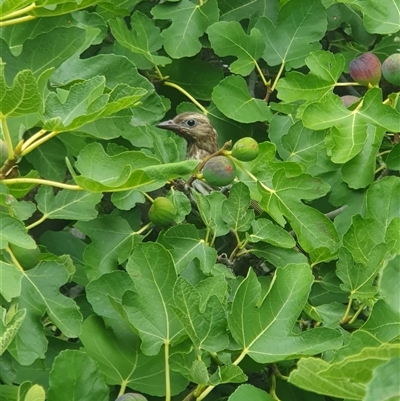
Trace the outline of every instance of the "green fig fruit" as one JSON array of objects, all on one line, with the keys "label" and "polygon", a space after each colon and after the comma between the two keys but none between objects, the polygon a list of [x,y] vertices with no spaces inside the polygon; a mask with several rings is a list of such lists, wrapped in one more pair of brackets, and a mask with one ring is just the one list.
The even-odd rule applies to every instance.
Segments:
[{"label": "green fig fruit", "polygon": [[224,186],[228,185],[232,183],[236,176],[236,166],[232,160],[225,156],[215,156],[206,162],[202,171],[203,177],[210,185],[215,186]]},{"label": "green fig fruit", "polygon": [[148,214],[149,220],[153,223],[157,225],[164,226],[171,224],[174,220],[176,216],[176,210],[174,205],[168,198],[162,197],[157,197],[153,202],[149,210]]},{"label": "green fig fruit", "polygon": [[374,54],[370,53],[365,53],[350,62],[349,69],[351,77],[358,83],[362,85],[368,86],[370,84],[374,86],[378,85],[382,74],[381,69],[381,65],[380,61]]},{"label": "green fig fruit", "polygon": [[388,82],[393,85],[400,86],[400,53],[395,53],[397,54],[393,54],[387,58],[385,60],[382,65],[382,71],[383,75],[387,82]]},{"label": "green fig fruit", "polygon": [[241,138],[241,139],[235,143],[232,149],[232,156],[241,161],[251,161],[256,159],[259,153],[259,147],[258,142],[254,139],[250,137]]}]

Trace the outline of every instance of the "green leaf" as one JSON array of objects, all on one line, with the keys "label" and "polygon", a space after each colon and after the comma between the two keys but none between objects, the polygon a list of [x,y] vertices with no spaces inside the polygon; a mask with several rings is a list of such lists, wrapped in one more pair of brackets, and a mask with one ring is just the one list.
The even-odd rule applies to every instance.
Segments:
[{"label": "green leaf", "polygon": [[19,309],[26,309],[26,316],[17,334],[9,348],[10,352],[18,362],[24,365],[30,365],[36,358],[43,358],[47,346],[47,342],[44,334],[42,320],[45,313],[50,320],[66,337],[75,338],[79,335],[82,317],[77,305],[74,300],[63,295],[59,291],[60,287],[68,282],[70,274],[63,265],[55,261],[41,261],[36,267],[25,272],[22,282],[21,293],[25,295],[19,299]]},{"label": "green leaf", "polygon": [[251,27],[261,16],[265,16],[275,22],[278,14],[278,8],[279,4],[278,0],[265,0],[254,2],[249,2],[245,3],[241,0],[219,0],[218,4],[220,11],[220,19],[227,21],[239,21],[246,18],[249,18],[251,22]]},{"label": "green leaf", "polygon": [[45,118],[44,129],[60,132],[74,130],[101,117],[105,117],[121,110],[135,105],[147,92],[144,88],[133,88],[125,84],[120,84],[114,87],[110,93],[103,93],[105,88],[105,77],[98,76],[83,82],[74,84],[66,95],[59,91],[58,93],[52,92],[47,96],[44,116]]},{"label": "green leaf", "polygon": [[365,299],[374,297],[377,292],[377,288],[373,284],[378,273],[378,272],[382,267],[388,254],[388,246],[385,244],[380,244],[372,249],[370,256],[366,265],[359,263],[355,264],[350,252],[343,248],[341,249],[337,266],[336,273],[343,283],[340,287],[342,290],[350,293],[350,298]]},{"label": "green leaf", "polygon": [[23,277],[23,273],[13,264],[5,263],[7,262],[0,261],[0,293],[4,298],[7,302],[11,302],[12,298],[15,298],[21,295],[21,282]]},{"label": "green leaf", "polygon": [[205,273],[209,273],[214,265],[217,257],[217,253],[215,249],[206,245],[203,239],[201,239],[197,230],[194,225],[187,224],[172,227],[164,233],[159,242],[167,248],[171,253],[178,273],[182,272],[195,258],[199,261],[201,269]]},{"label": "green leaf", "polygon": [[218,6],[216,0],[210,0],[200,5],[197,5],[188,0],[182,0],[177,3],[168,2],[159,4],[152,8],[151,12],[155,19],[168,20],[172,21],[171,25],[167,28],[163,30],[162,35],[164,39],[164,47],[167,54],[173,58],[191,57],[198,53],[202,47],[199,39],[210,25],[218,21]]},{"label": "green leaf", "polygon": [[135,54],[136,62],[137,67],[143,69],[151,69],[156,65],[163,66],[172,62],[168,57],[166,57],[157,55],[157,51],[162,47],[162,39],[159,28],[155,26],[153,21],[139,11],[135,11],[131,18],[130,24],[132,28],[130,32],[124,20],[119,18],[115,19],[109,21],[110,29],[117,42]]},{"label": "green leaf", "polygon": [[128,151],[109,156],[99,143],[91,143],[82,150],[77,159],[76,166],[82,175],[73,177],[76,183],[86,189],[95,192],[136,189],[142,192],[154,190],[164,186],[168,180],[184,176],[192,172],[199,162],[195,160],[189,160],[180,162],[161,165],[157,159],[142,152],[136,151]]},{"label": "green leaf", "polygon": [[[267,103],[262,100],[254,98],[249,94],[246,81],[241,76],[228,76],[219,83],[214,89],[212,95],[212,99],[216,106],[223,114],[232,119],[244,123],[251,123],[259,121],[265,122],[272,120],[272,113]],[[230,99],[230,101],[226,103],[226,99]]]},{"label": "green leaf", "polygon": [[352,4],[362,11],[364,19],[364,24],[368,32],[373,33],[386,34],[397,33],[400,29],[400,11],[398,5],[395,0],[384,0],[379,3],[379,7],[376,7],[374,0],[347,0],[344,2]]},{"label": "green leaf", "polygon": [[221,212],[223,205],[226,200],[226,196],[219,191],[215,191],[206,196],[199,193],[192,189],[192,195],[195,200],[201,217],[205,225],[210,229],[213,234],[213,236],[217,237],[225,235],[229,232],[229,228],[223,219]]},{"label": "green leaf", "polygon": [[382,104],[382,91],[378,88],[373,88],[368,91],[364,97],[362,103],[353,111],[346,109],[338,96],[331,94],[326,96],[323,101],[309,104],[305,109],[302,118],[304,125],[311,129],[319,130],[333,127],[330,129],[331,141],[330,147],[332,154],[332,161],[336,163],[345,163],[361,152],[367,139],[367,124],[372,124],[392,132],[398,132],[400,129],[400,113],[387,104]]},{"label": "green leaf", "polygon": [[20,71],[25,70],[31,70],[35,78],[39,78],[43,72],[51,68],[57,68],[67,59],[80,49],[86,40],[86,35],[84,30],[77,27],[67,28],[60,27],[52,30],[50,34],[43,33],[34,38],[25,41],[23,52],[17,57],[12,56],[6,45],[1,44],[3,61],[7,64],[6,75],[6,79],[9,83]]},{"label": "green leaf", "polygon": [[250,192],[247,186],[240,182],[233,185],[229,192],[229,198],[225,200],[222,206],[222,218],[227,223],[228,227],[237,232],[246,231],[250,228],[255,217],[254,214],[254,210],[249,210],[250,202],[251,204]]},{"label": "green leaf", "polygon": [[227,22],[221,21],[210,26],[207,31],[208,36],[212,47],[217,55],[222,56],[234,56],[238,59],[232,63],[229,68],[231,72],[237,74],[245,76],[249,75],[254,69],[258,59],[262,56],[265,46],[262,36],[258,29],[253,28],[248,36],[244,31],[242,27],[237,21]]},{"label": "green leaf", "polygon": [[228,325],[233,337],[247,355],[259,363],[269,363],[279,360],[292,358],[296,355],[313,355],[325,350],[337,348],[341,343],[341,335],[331,329],[315,329],[303,332],[297,335],[292,334],[293,327],[307,300],[313,279],[309,265],[305,264],[292,265],[276,269],[275,277],[266,295],[261,295],[261,286],[251,268],[246,278],[239,286],[233,300],[231,312],[228,316]]},{"label": "green leaf", "polygon": [[277,23],[275,23],[266,17],[262,17],[255,25],[263,34],[266,45],[263,57],[269,65],[273,66],[284,63],[290,68],[298,68],[304,65],[305,58],[312,52],[319,50],[321,46],[319,42],[325,34],[327,26],[326,12],[320,0],[292,0],[285,3],[279,11]]},{"label": "green leaf", "polygon": [[348,356],[341,360],[330,363],[318,358],[303,358],[298,362],[296,370],[292,371],[289,377],[289,382],[299,387],[309,391],[315,392],[333,397],[355,400],[364,400],[366,384],[371,380],[374,369],[392,358],[400,355],[400,348],[398,344],[384,344],[378,347],[368,347],[364,346],[359,352]]},{"label": "green leaf", "polygon": [[397,143],[392,149],[388,155],[385,161],[387,168],[388,168],[392,170],[399,171],[400,169],[400,143]]},{"label": "green leaf", "polygon": [[[80,338],[84,346],[85,352],[98,363],[101,372],[105,375],[107,383],[113,385],[120,385],[125,382],[129,388],[156,396],[161,396],[165,395],[165,379],[164,356],[162,353],[156,356],[150,357],[143,354],[139,351],[139,339],[132,333],[124,332],[120,333],[116,333],[111,329],[106,327],[102,319],[97,316],[90,316],[83,324]],[[187,383],[178,372],[170,371],[170,377],[172,388],[172,393],[175,394],[183,390]]]},{"label": "green leaf", "polygon": [[381,272],[378,284],[379,292],[388,305],[396,312],[400,315],[400,296],[396,286],[392,284],[398,282],[400,275],[400,271],[398,268],[400,260],[400,255],[388,262],[386,266],[384,266]]},{"label": "green leaf", "polygon": [[202,349],[211,352],[218,352],[223,350],[229,345],[229,339],[226,332],[226,312],[217,297],[213,296],[209,299],[203,311],[200,310],[200,304],[201,298],[199,293],[196,288],[189,283],[186,279],[179,277],[175,284],[173,293],[174,303],[174,309],[178,317],[194,345],[200,350]]},{"label": "green leaf", "polygon": [[367,136],[362,150],[355,157],[343,164],[342,169],[341,169],[343,181],[347,183],[349,187],[355,189],[364,188],[371,184],[374,181],[376,165],[376,157],[378,153],[380,145],[385,134],[385,129],[381,127],[377,127],[367,123],[366,132]]},{"label": "green leaf", "polygon": [[46,397],[45,391],[43,387],[36,384],[29,389],[25,396],[24,401],[45,401]]},{"label": "green leaf", "polygon": [[69,350],[64,350],[56,357],[50,375],[49,380],[50,386],[48,392],[48,401],[69,401],[72,399],[83,401],[91,401],[95,399],[99,401],[109,401],[109,389],[105,381],[103,376],[94,360],[85,353],[81,351]]},{"label": "green leaf", "polygon": [[[300,199],[309,200],[321,197],[328,191],[329,186],[320,179],[305,174],[291,173],[292,165],[288,163],[286,168],[278,169],[279,163],[276,167],[272,164],[270,159],[267,163],[273,168],[266,172],[265,166],[266,158],[272,157],[266,153],[254,161],[253,174],[258,178],[257,187],[262,198],[259,202],[260,206],[272,216],[282,227],[285,223],[285,216],[298,236],[299,243],[309,254],[314,264],[324,260],[329,260],[337,251],[339,238],[332,222],[318,210],[302,203]],[[267,151],[267,146],[260,144],[261,152]],[[257,173],[258,168],[265,170]]]},{"label": "green leaf", "polygon": [[63,181],[66,174],[66,165],[65,161],[66,147],[58,138],[54,138],[51,140],[43,143],[28,154],[26,156],[27,159],[43,178],[55,181]]},{"label": "green leaf", "polygon": [[209,101],[214,87],[222,80],[223,76],[222,71],[211,64],[202,60],[196,59],[184,59],[173,60],[173,63],[161,69],[163,76],[169,76],[168,82],[169,81],[179,85],[197,99]]},{"label": "green leaf", "polygon": [[290,264],[295,264],[308,263],[308,260],[306,256],[294,248],[286,249],[279,246],[268,245],[262,242],[260,243],[256,243],[252,245],[251,252],[255,255],[259,257],[264,259],[271,264],[276,267],[284,267]]},{"label": "green leaf", "polygon": [[103,274],[117,269],[118,264],[121,264],[127,260],[134,246],[142,240],[142,236],[136,234],[128,222],[119,216],[105,215],[89,222],[79,222],[74,225],[89,237],[92,241],[85,250],[84,257],[86,268],[86,273],[90,279],[98,278]]},{"label": "green leaf", "polygon": [[289,153],[285,160],[288,161],[300,163],[307,167],[306,173],[314,176],[331,171],[335,170],[339,167],[333,163],[332,163],[327,153],[325,142],[325,136],[323,132],[310,130],[304,127],[304,126],[300,120],[289,128],[288,133],[281,136],[282,145]]},{"label": "green leaf", "polygon": [[294,239],[287,231],[280,227],[276,225],[271,221],[267,219],[263,218],[259,218],[251,223],[252,230],[252,234],[247,234],[247,237],[250,242],[255,243],[262,241],[263,242],[269,243],[275,246],[283,248],[293,248],[296,244]]},{"label": "green leaf", "polygon": [[55,195],[52,187],[42,186],[39,190],[35,198],[37,202],[38,208],[43,214],[43,218],[50,219],[81,220],[85,221],[95,219],[98,213],[95,207],[100,201],[103,195],[99,193],[92,193],[84,191],[73,191],[64,189],[60,191]]},{"label": "green leaf", "polygon": [[337,82],[343,71],[345,64],[345,60],[342,54],[336,54],[326,51],[318,51],[308,55],[304,62],[311,71],[306,75],[297,71],[287,73],[285,77],[279,80],[277,85],[278,97],[283,101],[291,103],[299,100],[316,101],[321,99],[328,94],[332,92]]},{"label": "green leaf", "polygon": [[229,396],[228,401],[240,401],[244,400],[261,401],[273,401],[273,398],[269,394],[254,386],[249,384],[244,384],[240,386]]},{"label": "green leaf", "polygon": [[0,309],[2,314],[0,324],[0,356],[3,355],[17,333],[25,318],[26,314],[26,310],[22,309],[15,312],[12,307],[8,312],[3,308]]},{"label": "green leaf", "polygon": [[4,74],[4,66],[7,64],[0,59],[0,115],[2,119],[9,117],[19,116],[30,113],[34,113],[39,110],[41,103],[41,98],[36,79],[35,79],[31,70],[24,70],[19,72],[15,77],[11,86],[7,86]]},{"label": "green leaf", "polygon": [[[138,331],[142,341],[141,348],[144,354],[151,356],[158,354],[162,345],[167,344],[173,345],[180,341],[184,334],[183,328],[172,307],[173,301],[173,288],[177,278],[173,259],[171,255],[162,245],[155,243],[141,243],[135,248],[128,261],[126,269],[135,285],[136,292],[128,291],[123,295],[123,306],[131,323]],[[159,313],[153,313],[156,309]]]},{"label": "green leaf", "polygon": [[0,211],[1,230],[0,233],[0,249],[3,249],[7,247],[9,243],[14,244],[20,247],[30,249],[34,249],[36,245],[35,241],[29,236],[25,227],[21,221],[5,213]]},{"label": "green leaf", "polygon": [[400,357],[392,358],[385,363],[377,367],[373,372],[372,380],[366,385],[366,394],[362,401],[374,401],[378,399],[382,401],[393,401],[400,396],[400,381],[396,371],[400,363]]},{"label": "green leaf", "polygon": [[72,57],[65,62],[62,66],[55,71],[51,78],[54,85],[63,86],[75,81],[78,79],[87,80],[97,76],[104,76],[106,80],[105,84],[107,88],[111,90],[122,82],[133,88],[142,88],[148,92],[140,100],[141,104],[137,104],[133,107],[119,111],[119,112],[109,116],[97,119],[92,122],[80,127],[80,130],[96,137],[107,139],[123,136],[131,141],[138,136],[137,132],[133,135],[134,127],[150,124],[159,120],[165,115],[165,108],[160,97],[155,92],[155,88],[144,76],[139,73],[135,64],[122,55],[112,54],[101,54],[85,59],[81,59],[77,57]]}]

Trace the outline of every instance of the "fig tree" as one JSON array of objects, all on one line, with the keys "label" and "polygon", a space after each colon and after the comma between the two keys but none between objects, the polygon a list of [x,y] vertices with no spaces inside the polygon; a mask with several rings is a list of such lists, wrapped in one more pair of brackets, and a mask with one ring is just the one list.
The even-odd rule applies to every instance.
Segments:
[{"label": "fig tree", "polygon": [[176,215],[176,210],[174,204],[168,198],[162,197],[157,197],[153,202],[149,210],[148,214],[149,220],[153,223],[157,225],[164,226],[171,224],[173,222]]},{"label": "fig tree", "polygon": [[368,86],[370,84],[374,86],[378,85],[381,78],[381,65],[380,61],[374,54],[370,53],[364,53],[364,54],[351,61],[349,67],[351,77],[358,83],[362,85]]},{"label": "fig tree", "polygon": [[241,161],[251,161],[258,157],[259,151],[259,147],[258,142],[254,139],[250,137],[241,138],[241,139],[235,143],[232,149],[232,156]]},{"label": "fig tree", "polygon": [[387,82],[394,85],[399,86],[400,86],[400,53],[395,53],[397,54],[393,54],[387,58],[385,60],[382,65],[382,71],[383,75]]},{"label": "fig tree", "polygon": [[228,185],[232,183],[236,175],[236,166],[232,160],[225,156],[215,156],[207,161],[203,168],[202,173],[204,178],[210,185],[215,186],[224,186]]}]

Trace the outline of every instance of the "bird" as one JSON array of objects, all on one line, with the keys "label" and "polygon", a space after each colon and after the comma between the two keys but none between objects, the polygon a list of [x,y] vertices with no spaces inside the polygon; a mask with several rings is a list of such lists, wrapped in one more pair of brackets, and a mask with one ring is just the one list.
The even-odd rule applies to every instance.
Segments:
[{"label": "bird", "polygon": [[210,121],[207,116],[197,112],[183,112],[174,117],[173,119],[164,121],[158,124],[157,127],[162,129],[169,130],[186,140],[187,144],[186,159],[204,160],[207,157],[213,154],[219,150],[217,132]]},{"label": "bird", "polygon": [[[218,141],[218,136],[217,132],[208,118],[203,114],[196,112],[183,112],[174,117],[173,119],[164,121],[158,124],[157,127],[162,129],[169,130],[186,140],[187,146],[185,159],[188,160],[192,159],[202,161],[219,150]],[[205,195],[209,194],[215,190],[221,190],[221,188],[216,188],[201,180],[196,179],[191,181],[190,186],[198,192]]]}]

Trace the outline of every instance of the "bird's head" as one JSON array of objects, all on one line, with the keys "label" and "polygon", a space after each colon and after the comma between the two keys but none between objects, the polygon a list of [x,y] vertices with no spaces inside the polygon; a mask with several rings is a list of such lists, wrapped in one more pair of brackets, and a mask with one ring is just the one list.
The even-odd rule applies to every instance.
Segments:
[{"label": "bird's head", "polygon": [[186,158],[189,159],[202,159],[218,150],[217,133],[210,121],[205,115],[194,112],[185,112],[179,114],[172,119],[159,123],[156,127],[172,131],[186,140],[187,144],[188,144]]},{"label": "bird's head", "polygon": [[204,141],[205,140],[217,138],[217,134],[210,121],[205,115],[194,112],[185,112],[179,114],[171,120],[164,121],[158,124],[157,127],[175,132],[178,135],[184,138],[188,143]]}]

